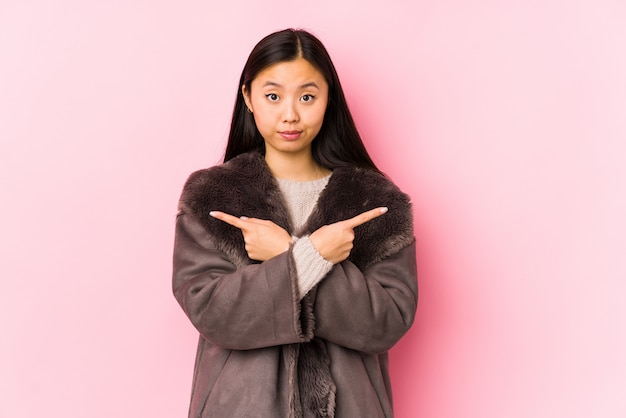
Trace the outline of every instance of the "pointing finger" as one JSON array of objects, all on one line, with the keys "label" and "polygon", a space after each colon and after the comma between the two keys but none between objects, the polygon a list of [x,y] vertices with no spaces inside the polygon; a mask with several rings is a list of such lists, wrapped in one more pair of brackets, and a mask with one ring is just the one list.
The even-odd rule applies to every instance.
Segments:
[{"label": "pointing finger", "polygon": [[217,211],[212,211],[208,214],[215,218],[225,222],[237,228],[242,229],[245,227],[245,220],[223,212]]},{"label": "pointing finger", "polygon": [[377,217],[382,215],[388,211],[388,207],[380,207],[362,213],[352,218],[345,221],[352,229],[356,227],[372,220]]}]

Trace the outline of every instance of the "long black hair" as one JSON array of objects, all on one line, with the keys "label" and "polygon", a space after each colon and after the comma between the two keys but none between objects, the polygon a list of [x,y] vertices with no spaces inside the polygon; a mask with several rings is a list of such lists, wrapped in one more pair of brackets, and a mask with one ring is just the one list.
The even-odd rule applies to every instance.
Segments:
[{"label": "long black hair", "polygon": [[264,140],[257,128],[252,114],[248,112],[242,93],[242,85],[250,92],[252,82],[257,75],[269,66],[282,62],[303,58],[316,68],[324,77],[328,85],[328,102],[321,129],[312,143],[312,154],[317,163],[329,169],[345,166],[356,166],[379,171],[367,152],[350,113],[335,67],[325,47],[315,36],[304,30],[288,29],[267,35],[256,45],[250,54],[241,75],[224,160],[225,162],[243,153],[255,150],[263,153],[265,149]]}]

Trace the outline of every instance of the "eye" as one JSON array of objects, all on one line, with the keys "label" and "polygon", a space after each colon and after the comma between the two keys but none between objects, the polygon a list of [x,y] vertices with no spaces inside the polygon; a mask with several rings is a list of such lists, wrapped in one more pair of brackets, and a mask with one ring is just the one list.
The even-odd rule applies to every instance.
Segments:
[{"label": "eye", "polygon": [[308,103],[312,101],[316,97],[310,94],[306,94],[302,96],[301,99],[303,102]]},{"label": "eye", "polygon": [[270,93],[265,95],[268,99],[269,101],[274,102],[278,101],[279,98],[277,94],[273,93]]}]

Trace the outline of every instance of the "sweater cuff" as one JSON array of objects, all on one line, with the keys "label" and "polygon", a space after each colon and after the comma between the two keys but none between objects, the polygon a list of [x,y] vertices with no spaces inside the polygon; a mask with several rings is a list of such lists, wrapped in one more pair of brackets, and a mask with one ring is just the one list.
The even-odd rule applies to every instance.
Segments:
[{"label": "sweater cuff", "polygon": [[297,273],[297,281],[301,299],[326,276],[333,266],[333,263],[326,260],[320,255],[311,242],[308,236],[298,238],[293,246],[293,256]]}]

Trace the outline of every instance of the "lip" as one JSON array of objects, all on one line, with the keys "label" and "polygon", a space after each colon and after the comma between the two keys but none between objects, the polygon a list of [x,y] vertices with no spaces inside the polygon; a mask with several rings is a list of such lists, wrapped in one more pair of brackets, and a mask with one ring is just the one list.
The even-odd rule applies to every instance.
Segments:
[{"label": "lip", "polygon": [[301,135],[302,131],[293,130],[291,131],[283,131],[277,132],[285,139],[290,140],[294,140],[298,139]]}]

